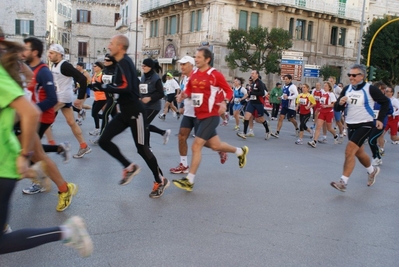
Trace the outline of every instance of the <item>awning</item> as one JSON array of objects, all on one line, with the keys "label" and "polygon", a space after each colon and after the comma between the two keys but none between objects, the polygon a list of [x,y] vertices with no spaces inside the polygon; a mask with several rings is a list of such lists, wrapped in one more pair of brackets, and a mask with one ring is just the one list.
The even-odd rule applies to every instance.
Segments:
[{"label": "awning", "polygon": [[160,64],[172,64],[173,60],[173,58],[158,58],[159,65]]}]

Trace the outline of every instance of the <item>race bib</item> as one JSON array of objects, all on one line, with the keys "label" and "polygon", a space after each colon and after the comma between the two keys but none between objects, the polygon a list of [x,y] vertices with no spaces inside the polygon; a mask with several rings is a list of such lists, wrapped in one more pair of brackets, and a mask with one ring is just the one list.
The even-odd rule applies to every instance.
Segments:
[{"label": "race bib", "polygon": [[326,103],[326,98],[325,97],[321,97],[319,101],[320,101],[320,104],[325,105]]},{"label": "race bib", "polygon": [[377,119],[379,114],[379,110],[373,110],[374,115],[374,119]]},{"label": "race bib", "polygon": [[305,98],[300,98],[299,100],[299,104],[302,105],[307,105],[307,99]]},{"label": "race bib", "polygon": [[194,107],[200,107],[202,105],[203,101],[203,94],[201,93],[192,93],[191,96],[192,102]]},{"label": "race bib", "polygon": [[257,96],[255,95],[250,95],[250,100],[257,100]]},{"label": "race bib", "polygon": [[240,104],[240,98],[234,98],[234,103],[236,104]]},{"label": "race bib", "polygon": [[112,82],[112,75],[103,75],[102,78],[103,83],[106,84],[111,84]]},{"label": "race bib", "polygon": [[148,84],[140,84],[139,87],[140,93],[143,94],[148,94]]},{"label": "race bib", "polygon": [[320,96],[314,96],[314,97],[316,101],[320,101]]},{"label": "race bib", "polygon": [[361,92],[357,93],[357,92],[355,93],[350,93],[346,96],[348,96],[347,104],[351,105],[360,106],[364,106],[364,94]]}]

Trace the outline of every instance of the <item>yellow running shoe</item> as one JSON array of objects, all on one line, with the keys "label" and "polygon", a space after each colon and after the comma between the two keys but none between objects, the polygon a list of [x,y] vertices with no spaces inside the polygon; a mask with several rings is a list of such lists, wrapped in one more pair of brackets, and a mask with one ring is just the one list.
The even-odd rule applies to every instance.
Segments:
[{"label": "yellow running shoe", "polygon": [[78,188],[75,184],[71,183],[67,183],[68,191],[63,193],[59,192],[59,200],[56,210],[60,212],[63,211],[68,208],[72,201],[73,196],[75,196],[78,190]]},{"label": "yellow running shoe", "polygon": [[184,190],[189,191],[191,192],[193,189],[194,183],[190,183],[188,179],[184,177],[184,178],[176,180],[173,180],[173,184],[177,187]]},{"label": "yellow running shoe", "polygon": [[246,155],[248,154],[249,150],[250,149],[246,146],[245,146],[241,148],[243,152],[243,154],[239,156],[238,155],[239,163],[239,167],[242,168],[246,165]]}]

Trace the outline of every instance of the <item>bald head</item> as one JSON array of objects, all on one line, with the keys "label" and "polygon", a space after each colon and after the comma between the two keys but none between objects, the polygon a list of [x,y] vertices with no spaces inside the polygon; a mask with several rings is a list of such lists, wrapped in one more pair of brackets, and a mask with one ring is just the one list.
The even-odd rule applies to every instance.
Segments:
[{"label": "bald head", "polygon": [[127,37],[123,35],[116,35],[112,37],[108,46],[109,52],[110,50],[110,55],[112,56],[118,61],[123,57],[127,50],[129,46],[129,41]]},{"label": "bald head", "polygon": [[117,44],[122,45],[122,49],[125,51],[127,51],[129,47],[129,42],[128,38],[124,35],[115,35],[113,38]]}]

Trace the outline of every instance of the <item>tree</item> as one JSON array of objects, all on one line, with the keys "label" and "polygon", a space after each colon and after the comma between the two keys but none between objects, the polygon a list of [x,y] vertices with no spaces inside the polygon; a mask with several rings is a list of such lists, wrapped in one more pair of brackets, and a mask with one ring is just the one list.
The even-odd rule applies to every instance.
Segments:
[{"label": "tree", "polygon": [[340,72],[339,68],[333,66],[327,65],[323,65],[320,69],[320,76],[322,76],[324,81],[325,81],[330,77],[332,76],[337,78],[337,82],[338,80],[339,75],[340,77]]},{"label": "tree", "polygon": [[256,28],[250,28],[249,31],[238,29],[233,29],[229,30],[229,39],[226,47],[232,51],[225,57],[228,67],[233,70],[237,68],[241,71],[245,72],[251,69],[255,69],[260,72],[263,71],[267,74],[272,73],[280,73],[280,66],[281,52],[292,47],[292,38],[287,30],[280,28],[274,28],[269,32],[268,28],[260,26]]},{"label": "tree", "polygon": [[[376,36],[372,47],[370,61],[370,66],[376,67],[376,80],[381,80],[385,83],[392,86],[399,84],[399,35],[397,34],[399,31],[399,21],[390,24],[383,28]],[[367,63],[368,52],[371,40],[378,29],[387,22],[395,18],[394,17],[386,16],[383,18],[374,20],[369,26],[363,37],[362,44],[363,44],[363,48],[361,52],[363,57],[362,61],[363,65]]]}]

